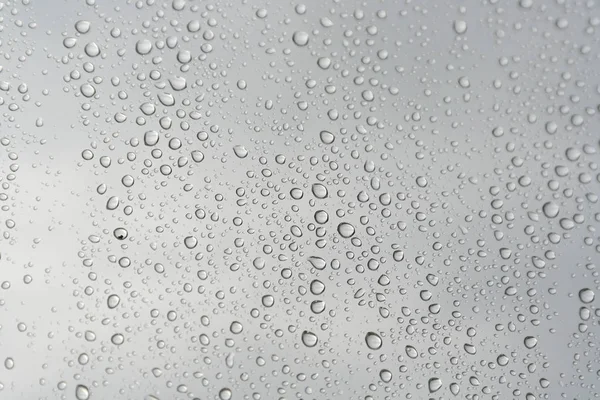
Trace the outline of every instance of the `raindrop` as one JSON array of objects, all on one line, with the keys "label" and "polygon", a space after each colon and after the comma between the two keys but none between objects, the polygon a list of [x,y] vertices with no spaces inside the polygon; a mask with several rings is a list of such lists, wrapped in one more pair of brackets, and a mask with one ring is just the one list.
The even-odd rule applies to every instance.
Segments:
[{"label": "raindrop", "polygon": [[240,334],[243,330],[243,326],[240,322],[236,321],[235,321],[231,323],[230,327],[230,331],[234,334]]},{"label": "raindrop", "polygon": [[246,158],[248,154],[248,152],[244,146],[240,145],[237,145],[233,147],[233,150],[236,156],[241,159]]},{"label": "raindrop", "polygon": [[87,386],[81,385],[77,385],[75,391],[75,396],[77,400],[88,400],[90,397],[90,392]]},{"label": "raindrop", "polygon": [[120,298],[118,295],[114,294],[113,294],[108,297],[107,302],[108,308],[112,309],[116,308],[119,304],[120,302]]},{"label": "raindrop", "polygon": [[587,304],[593,302],[595,298],[595,292],[590,289],[586,288],[579,290],[579,298],[582,302]]},{"label": "raindrop", "polygon": [[308,33],[301,31],[295,31],[293,35],[293,42],[298,46],[305,46],[307,45],[309,41],[309,37]]},{"label": "raindrop", "polygon": [[430,393],[434,393],[438,391],[442,386],[442,382],[440,378],[434,377],[435,378],[430,378],[428,382],[428,388]]},{"label": "raindrop", "polygon": [[369,349],[373,350],[377,350],[381,348],[383,344],[382,338],[377,334],[373,332],[368,332],[365,338],[365,341]]},{"label": "raindrop", "polygon": [[142,39],[137,42],[135,48],[136,52],[141,55],[146,55],[150,53],[152,49],[152,42],[151,42],[147,39]]},{"label": "raindrop", "polygon": [[338,233],[344,238],[349,238],[353,236],[355,232],[355,229],[353,225],[349,223],[343,222],[338,225]]},{"label": "raindrop", "polygon": [[314,347],[317,345],[318,341],[318,337],[313,333],[308,331],[303,331],[301,339],[302,339],[302,343],[307,347]]}]

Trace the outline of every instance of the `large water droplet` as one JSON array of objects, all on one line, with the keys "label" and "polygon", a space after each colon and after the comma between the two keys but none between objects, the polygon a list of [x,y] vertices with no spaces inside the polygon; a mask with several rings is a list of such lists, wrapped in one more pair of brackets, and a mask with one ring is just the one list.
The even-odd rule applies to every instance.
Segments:
[{"label": "large water droplet", "polygon": [[298,46],[305,46],[307,45],[309,41],[309,34],[303,31],[295,31],[292,38],[294,43]]},{"label": "large water droplet", "polygon": [[75,391],[75,396],[77,400],[88,400],[90,397],[90,392],[87,386],[81,385],[77,385]]},{"label": "large water droplet", "polygon": [[440,378],[434,377],[435,378],[430,378],[428,382],[428,388],[430,393],[434,393],[438,391],[442,386],[442,381]]},{"label": "large water droplet", "polygon": [[579,291],[579,295],[580,301],[587,304],[593,302],[595,298],[595,292],[588,288],[584,288]]},{"label": "large water droplet", "polygon": [[369,349],[373,350],[377,350],[381,348],[383,344],[382,338],[376,333],[374,332],[368,332],[365,337],[365,341]]},{"label": "large water droplet", "polygon": [[301,338],[303,343],[306,347],[313,347],[317,345],[318,341],[318,337],[313,333],[308,331],[304,331]]}]

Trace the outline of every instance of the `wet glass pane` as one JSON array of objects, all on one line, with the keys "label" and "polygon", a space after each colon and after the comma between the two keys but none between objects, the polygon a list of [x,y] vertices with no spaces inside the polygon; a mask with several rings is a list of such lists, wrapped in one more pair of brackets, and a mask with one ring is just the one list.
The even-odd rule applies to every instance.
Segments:
[{"label": "wet glass pane", "polygon": [[598,301],[600,253],[600,7],[596,0],[373,1],[325,0],[286,1],[132,0],[8,0],[0,4],[0,399],[263,400],[593,399],[600,396],[600,310]]}]

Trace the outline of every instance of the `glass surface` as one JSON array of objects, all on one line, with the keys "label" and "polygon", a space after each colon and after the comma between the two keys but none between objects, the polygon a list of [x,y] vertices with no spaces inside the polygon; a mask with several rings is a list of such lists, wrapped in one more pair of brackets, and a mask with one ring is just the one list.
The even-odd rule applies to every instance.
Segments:
[{"label": "glass surface", "polygon": [[322,0],[290,1],[22,0],[0,2],[0,399],[264,400],[511,399],[593,399],[600,396],[600,309],[598,304],[600,253],[600,6],[595,0],[374,1]]}]

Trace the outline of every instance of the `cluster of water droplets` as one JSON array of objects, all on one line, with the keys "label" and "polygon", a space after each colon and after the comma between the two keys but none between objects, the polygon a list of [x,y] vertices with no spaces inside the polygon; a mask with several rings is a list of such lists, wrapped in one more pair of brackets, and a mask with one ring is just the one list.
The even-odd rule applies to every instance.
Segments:
[{"label": "cluster of water droplets", "polygon": [[428,2],[351,3],[347,1],[288,3],[168,1],[67,1],[65,8],[25,0],[0,3],[0,113],[0,199],[2,231],[0,289],[0,354],[4,357],[0,383],[0,398],[79,399],[398,399],[538,399],[598,397],[600,308],[596,308],[600,238],[599,36],[600,15],[596,2],[520,0],[507,3],[493,0],[465,5]]}]

